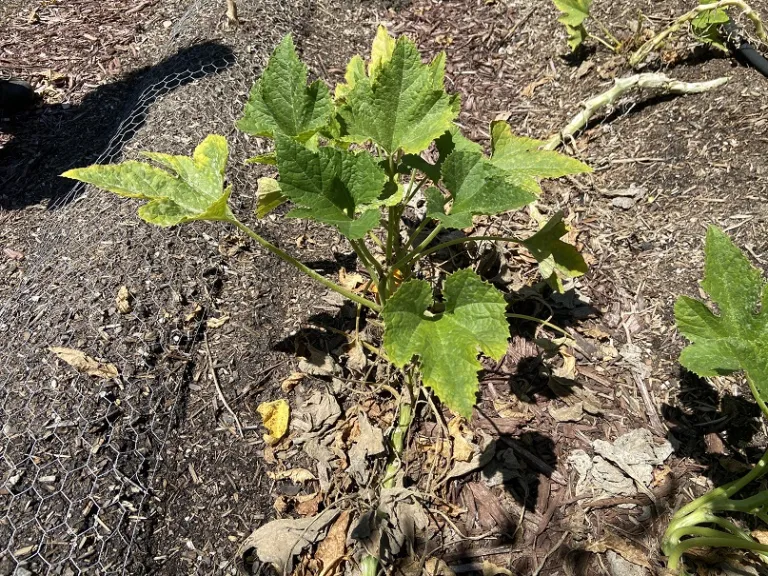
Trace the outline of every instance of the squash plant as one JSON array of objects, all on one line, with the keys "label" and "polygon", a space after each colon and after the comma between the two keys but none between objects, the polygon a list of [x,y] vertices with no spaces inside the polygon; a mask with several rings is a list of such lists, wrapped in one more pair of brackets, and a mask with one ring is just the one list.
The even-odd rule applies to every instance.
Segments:
[{"label": "squash plant", "polygon": [[[711,377],[743,371],[751,391],[763,414],[768,415],[768,291],[760,270],[756,269],[726,234],[714,227],[709,227],[705,247],[705,276],[701,286],[717,306],[719,313],[715,314],[703,302],[684,296],[677,300],[674,311],[678,329],[692,343],[681,352],[680,361],[684,367],[702,377]],[[678,571],[683,553],[696,547],[726,547],[756,551],[764,561],[768,559],[768,545],[756,541],[748,531],[722,515],[742,513],[768,525],[768,489],[746,498],[735,499],[736,494],[768,473],[768,451],[750,472],[740,479],[714,489],[683,507],[675,513],[663,537],[662,549],[669,558],[669,570]]]},{"label": "squash plant", "polygon": [[[418,261],[453,244],[486,240],[520,242],[537,259],[546,278],[557,283],[557,274],[575,276],[585,272],[585,263],[574,247],[560,240],[567,230],[559,213],[528,239],[473,235],[435,244],[441,230],[470,228],[476,215],[492,216],[534,203],[540,191],[539,180],[590,171],[588,166],[566,155],[539,149],[543,142],[514,135],[507,122],[491,123],[491,155],[464,136],[455,121],[460,111],[459,97],[444,91],[445,54],[424,64],[415,45],[406,37],[393,38],[380,26],[367,63],[358,55],[347,64],[345,79],[332,92],[321,79],[307,84],[308,68],[299,60],[291,36],[282,39],[252,90],[237,128],[248,134],[273,140],[274,149],[248,161],[276,166],[280,179],[259,178],[257,216],[262,217],[287,201],[293,204],[285,217],[310,219],[334,227],[349,243],[369,277],[371,290],[366,294],[354,293],[312,270],[241,221],[228,206],[232,187],[226,185],[227,141],[220,135],[208,135],[190,157],[144,152],[149,162],[129,161],[70,170],[62,175],[126,197],[147,200],[138,210],[139,217],[154,225],[173,226],[201,219],[232,224],[269,251],[332,290],[379,315],[384,327],[383,346],[386,359],[433,391],[452,411],[469,418],[478,388],[479,352],[497,360],[505,353],[509,331],[504,295],[467,268],[430,282],[419,277]],[[408,227],[403,217],[409,203],[422,193],[426,203],[426,217],[415,227]],[[438,160],[431,164],[421,154],[432,148]],[[406,427],[411,418],[407,409],[400,420]]]}]

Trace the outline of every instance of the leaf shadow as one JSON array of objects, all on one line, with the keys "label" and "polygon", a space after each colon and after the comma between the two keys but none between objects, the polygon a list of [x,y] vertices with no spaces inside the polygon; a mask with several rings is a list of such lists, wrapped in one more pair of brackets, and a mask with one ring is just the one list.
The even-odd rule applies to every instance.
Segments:
[{"label": "leaf shadow", "polygon": [[59,177],[66,169],[98,162],[112,162],[120,159],[124,147],[143,126],[153,103],[162,96],[199,79],[224,71],[235,62],[234,53],[228,46],[211,41],[187,47],[154,65],[136,70],[111,83],[100,86],[91,92],[77,105],[47,104],[0,121],[0,132],[13,135],[10,142],[0,150],[0,209],[16,210],[47,200],[49,209],[60,207],[76,199],[85,187],[80,184],[73,186],[72,181]]},{"label": "leaf shadow", "polygon": [[668,438],[673,444],[677,455],[693,459],[705,469],[701,471],[718,485],[742,476],[745,470],[728,470],[722,465],[730,460],[722,460],[727,456],[733,461],[732,468],[739,468],[759,459],[763,451],[757,446],[752,445],[761,430],[761,411],[757,404],[746,397],[717,391],[707,380],[681,368],[680,385],[677,405],[666,403],[661,407],[662,417],[667,421],[669,429]]}]

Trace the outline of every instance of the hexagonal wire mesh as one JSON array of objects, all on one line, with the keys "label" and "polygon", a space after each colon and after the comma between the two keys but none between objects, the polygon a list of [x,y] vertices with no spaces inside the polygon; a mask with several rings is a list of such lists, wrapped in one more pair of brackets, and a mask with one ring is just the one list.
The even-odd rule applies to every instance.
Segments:
[{"label": "hexagonal wire mesh", "polygon": [[[202,225],[170,233],[137,223],[134,204],[75,185],[47,214],[24,278],[10,298],[0,304],[0,574],[136,574],[151,571],[136,542],[152,527],[145,513],[169,431],[177,423],[180,403],[184,403],[188,367],[202,320],[189,312],[187,294],[195,292],[200,273],[189,253],[211,249],[200,232]],[[282,3],[282,14],[265,10],[263,1],[238,1],[241,17],[263,20],[264,36],[258,44],[233,41],[231,47],[199,40],[218,37],[219,20],[210,17],[221,2],[193,0],[174,27],[163,52],[169,56],[142,78],[124,120],[97,162],[115,161],[140,149],[186,152],[206,133],[219,132],[236,141],[231,129],[254,75],[248,68],[263,65],[269,50],[291,26],[287,13],[300,17],[308,4],[303,0]],[[77,373],[49,351],[50,346],[70,347],[117,365],[121,375],[115,379],[97,379]],[[115,308],[115,293],[126,283],[135,297],[131,313],[121,314]],[[246,187],[235,161],[228,178]]]}]

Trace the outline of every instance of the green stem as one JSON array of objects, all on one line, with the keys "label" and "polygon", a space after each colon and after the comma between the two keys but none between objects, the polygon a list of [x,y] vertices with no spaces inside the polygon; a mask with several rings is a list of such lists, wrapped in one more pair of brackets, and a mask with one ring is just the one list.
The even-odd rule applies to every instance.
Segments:
[{"label": "green stem", "polygon": [[425,217],[422,221],[412,233],[403,248],[406,252],[410,248],[419,235],[430,221],[430,219]]},{"label": "green stem", "polygon": [[547,327],[557,332],[562,334],[567,337],[573,339],[573,336],[563,329],[548,321],[532,316],[522,314],[512,313],[506,313],[506,317],[511,318],[521,319],[538,323],[543,326]]},{"label": "green stem", "polygon": [[355,293],[340,286],[324,277],[308,267],[298,260],[262,237],[238,220],[233,216],[229,221],[251,238],[278,257],[296,268],[321,284],[355,302],[377,312],[381,312],[381,306]]},{"label": "green stem", "polygon": [[670,525],[671,529],[674,522],[679,521],[685,517],[706,505],[711,503],[716,500],[725,500],[730,498],[743,488],[744,486],[768,473],[768,450],[755,465],[744,477],[714,489],[693,501],[688,504],[676,512]]},{"label": "green stem", "polygon": [[384,478],[381,485],[385,488],[391,488],[395,487],[398,472],[400,468],[408,430],[412,420],[413,390],[412,377],[410,373],[406,373],[405,389],[400,396],[400,400],[398,422],[391,434],[390,440],[391,444],[391,451],[388,463],[385,469]]},{"label": "green stem", "polygon": [[[409,189],[409,193],[404,200],[403,205],[407,205],[415,196],[425,183],[429,179],[425,176],[416,186]],[[412,177],[411,183],[413,179]]]},{"label": "green stem", "polygon": [[[425,250],[421,250],[422,246],[426,247],[429,243],[424,243],[418,248],[393,265],[393,267],[401,270],[411,262],[416,259],[420,259],[451,246],[474,241],[498,241],[520,243],[524,243],[521,239],[513,237],[489,236],[469,236],[471,237],[460,238],[444,242]],[[429,239],[431,243],[431,238],[427,238]]]},{"label": "green stem", "polygon": [[601,30],[608,38],[614,44],[613,51],[617,53],[622,44],[610,31],[607,26],[604,25],[602,21],[591,15],[590,17],[592,21],[596,23]]},{"label": "green stem", "polygon": [[755,400],[766,418],[768,418],[768,408],[762,399],[760,393],[759,393],[753,380],[747,374],[747,380],[751,391]]},{"label": "green stem", "polygon": [[685,540],[676,545],[673,551],[669,556],[668,567],[669,571],[677,571],[682,555],[687,551],[693,548],[711,548],[726,547],[730,548],[751,550],[763,553],[768,551],[768,545],[761,544],[755,541],[744,540],[734,536],[725,535],[721,536],[699,536]]},{"label": "green stem", "polygon": [[372,241],[383,251],[385,248],[384,244],[378,236],[372,231],[371,230],[368,234]]},{"label": "green stem", "polygon": [[618,48],[599,36],[588,32],[587,36],[597,41],[606,47],[614,53],[618,52]]},{"label": "green stem", "polygon": [[363,263],[366,269],[378,288],[380,288],[380,279],[385,278],[385,271],[381,265],[371,253],[363,240],[350,240],[350,244],[354,247],[356,253]]},{"label": "green stem", "polygon": [[660,33],[655,36],[646,42],[630,57],[629,62],[630,66],[634,68],[643,62],[651,52],[658,48],[669,36],[680,29],[684,25],[695,18],[703,12],[724,8],[732,6],[741,9],[744,16],[750,19],[754,25],[757,36],[764,42],[768,41],[768,36],[759,15],[743,0],[719,0],[719,1],[707,4],[701,4],[681,16]]}]

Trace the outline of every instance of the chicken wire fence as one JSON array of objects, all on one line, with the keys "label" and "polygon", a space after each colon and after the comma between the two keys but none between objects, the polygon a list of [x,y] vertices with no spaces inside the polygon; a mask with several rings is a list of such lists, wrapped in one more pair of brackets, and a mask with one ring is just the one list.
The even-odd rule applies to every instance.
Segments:
[{"label": "chicken wire fence", "polygon": [[[39,229],[32,232],[35,242],[21,282],[0,305],[0,575],[61,574],[138,574],[151,572],[153,518],[147,504],[158,498],[154,483],[165,458],[174,457],[166,445],[170,433],[183,417],[191,364],[202,319],[189,311],[191,299],[204,300],[206,278],[192,254],[210,252],[209,237],[218,233],[204,223],[169,232],[140,223],[135,216],[135,203],[75,185],[46,212]],[[144,149],[188,154],[205,133],[226,134],[234,151],[228,178],[248,197],[236,133],[233,128],[254,77],[278,39],[311,9],[309,1],[280,2],[276,10],[263,1],[238,1],[241,18],[260,22],[256,38],[223,34],[224,1],[193,0],[169,30],[169,40],[158,48],[158,64],[142,77],[123,121],[97,162],[114,162]],[[71,348],[118,367],[119,377],[101,380],[78,372],[50,352],[52,346]],[[129,313],[118,311],[115,298],[122,285],[132,294]]]}]

